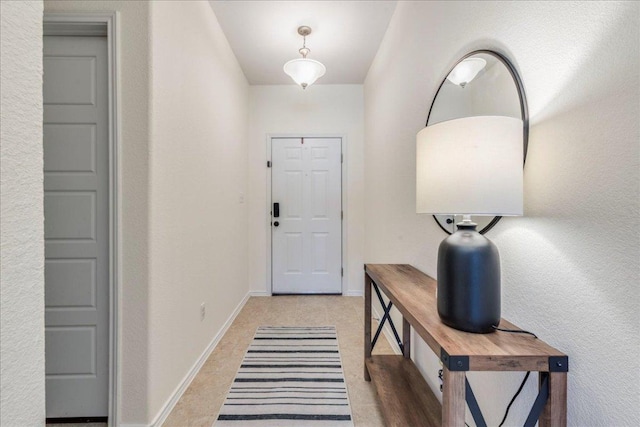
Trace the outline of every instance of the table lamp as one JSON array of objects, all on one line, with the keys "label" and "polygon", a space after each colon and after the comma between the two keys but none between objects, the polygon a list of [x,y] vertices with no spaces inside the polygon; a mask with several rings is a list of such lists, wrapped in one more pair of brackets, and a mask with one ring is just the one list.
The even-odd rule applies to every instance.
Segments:
[{"label": "table lamp", "polygon": [[476,231],[476,225],[471,220],[471,215],[512,216],[523,215],[523,121],[512,117],[496,116],[475,116],[441,122],[422,129],[417,136],[417,213],[463,215],[463,221],[457,225],[458,230],[443,241],[438,248],[437,275],[437,306],[440,319],[447,325],[460,330],[476,333],[491,333],[499,323],[501,316],[500,263],[498,248],[488,239]]}]

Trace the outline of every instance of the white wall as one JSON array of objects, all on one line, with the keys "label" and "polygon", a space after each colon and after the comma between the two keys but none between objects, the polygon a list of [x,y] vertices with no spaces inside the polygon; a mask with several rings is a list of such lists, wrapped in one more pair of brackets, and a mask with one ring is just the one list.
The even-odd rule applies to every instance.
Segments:
[{"label": "white wall", "polygon": [[[143,2],[46,0],[45,10],[51,12],[117,10],[120,18],[120,90],[122,126],[121,136],[122,276],[120,378],[120,421],[127,424],[147,424],[154,421],[247,291],[246,254],[246,206],[238,203],[239,194],[246,191],[248,85],[207,2]],[[199,308],[203,301],[207,306],[205,322],[200,322]]]},{"label": "white wall", "polygon": [[119,365],[120,389],[119,398],[120,420],[129,423],[145,423],[147,416],[148,372],[147,368],[148,354],[148,310],[149,277],[148,264],[149,168],[148,164],[149,136],[148,116],[149,102],[149,3],[133,1],[79,1],[45,0],[45,12],[118,11],[120,22],[119,93],[121,110],[120,163],[119,191],[120,195],[120,233],[121,275],[120,322]]},{"label": "white wall", "polygon": [[44,223],[43,200],[42,91],[42,1],[24,2],[0,2],[0,59],[1,67],[0,87],[1,122],[0,131],[0,231],[1,256],[0,267],[0,325],[0,361],[1,369],[0,394],[0,419],[3,426],[26,426],[43,424],[45,419],[44,302]]},{"label": "white wall", "polygon": [[[570,426],[632,426],[640,424],[640,407],[638,399],[640,339],[638,242],[639,192],[639,3],[605,2],[400,2],[365,83],[366,239],[366,262],[408,262],[435,276],[438,243],[445,237],[429,215],[415,215],[415,135],[423,126],[436,89],[450,67],[465,53],[480,48],[492,48],[508,55],[520,71],[527,94],[531,116],[531,131],[525,175],[525,217],[502,220],[488,235],[501,251],[503,279],[503,316],[570,355],[568,417]],[[478,374],[469,376],[489,425],[497,425],[523,374]],[[415,344],[415,359],[436,393],[438,362],[423,342]],[[534,380],[530,382],[511,412],[507,425],[522,425],[534,396]]]},{"label": "white wall", "polygon": [[324,85],[316,84],[303,91],[300,87],[292,83],[292,85],[252,86],[250,90],[250,101],[251,105],[248,162],[248,191],[247,198],[249,217],[248,227],[249,231],[249,281],[251,290],[257,293],[271,293],[271,282],[267,277],[268,261],[267,240],[270,232],[267,193],[268,186],[267,151],[267,135],[282,134],[300,135],[336,134],[347,136],[342,145],[346,164],[346,188],[347,202],[345,211],[347,258],[343,287],[345,294],[361,294],[363,287],[363,240],[364,236],[363,185],[364,164],[363,153],[363,94],[361,85]]},{"label": "white wall", "polygon": [[[149,366],[148,421],[153,420],[248,292],[247,275],[247,205],[240,202],[240,195],[247,192],[247,129],[249,110],[249,86],[208,2],[164,2],[151,3],[151,105],[150,182],[150,233]],[[200,303],[206,303],[206,318],[200,321]]]}]

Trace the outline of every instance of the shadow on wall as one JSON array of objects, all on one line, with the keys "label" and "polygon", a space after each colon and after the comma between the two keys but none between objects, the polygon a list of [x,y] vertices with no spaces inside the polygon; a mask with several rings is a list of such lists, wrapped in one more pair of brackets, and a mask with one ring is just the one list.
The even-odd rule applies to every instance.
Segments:
[{"label": "shadow on wall", "polygon": [[[536,95],[537,103],[531,111],[532,120],[529,149],[525,171],[525,217],[507,220],[496,229],[495,238],[507,262],[503,262],[503,309],[507,318],[516,315],[522,325],[544,333],[540,336],[571,356],[569,420],[584,422],[584,414],[600,414],[601,419],[590,417],[591,425],[611,425],[605,413],[617,412],[616,425],[637,425],[639,415],[630,398],[612,402],[605,399],[610,390],[636,389],[640,377],[636,355],[640,344],[640,321],[637,308],[640,292],[637,286],[640,232],[632,226],[640,215],[639,106],[640,90],[638,78],[639,52],[622,49],[638,45],[638,3],[622,3],[617,6],[617,14],[606,20],[598,16],[599,30],[589,34],[589,41],[578,43],[586,49],[566,49],[574,54],[564,59],[556,57],[548,59],[550,64],[572,61],[561,76],[549,76],[549,85],[526,89]],[[594,378],[594,372],[608,372],[611,366],[625,366],[625,372],[609,373],[602,379]],[[535,82],[540,86],[547,80],[536,75]],[[550,65],[546,72],[556,72]],[[608,411],[596,410],[608,407]]]},{"label": "shadow on wall", "polygon": [[[634,2],[622,2],[617,4],[617,13],[601,13],[598,7],[593,8],[593,21],[599,23],[598,31],[589,30],[579,34],[579,39],[570,50],[563,48],[572,41],[560,44],[552,40],[546,45],[562,47],[560,51],[550,52],[541,59],[548,62],[548,66],[539,69],[546,69],[550,77],[535,79],[545,87],[525,89],[537,92],[539,100],[535,105],[530,105],[530,117],[533,124],[539,123],[577,108],[581,105],[604,98],[621,89],[629,88],[630,78],[637,83],[637,76],[624,76],[624,72],[629,71],[634,63],[637,71],[638,57],[639,51],[621,51],[611,47],[620,47],[619,39],[630,40],[638,40],[638,30],[637,26],[639,10],[639,5]],[[567,65],[560,70],[552,65],[561,62]],[[539,34],[542,38],[538,43],[545,44],[544,34]],[[610,10],[611,5],[607,4],[605,9]]]}]

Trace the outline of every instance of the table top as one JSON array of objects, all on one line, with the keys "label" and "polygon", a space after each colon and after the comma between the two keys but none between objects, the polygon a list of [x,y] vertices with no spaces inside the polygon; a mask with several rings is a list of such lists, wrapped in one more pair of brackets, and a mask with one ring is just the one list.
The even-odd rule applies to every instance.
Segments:
[{"label": "table top", "polygon": [[[468,368],[458,370],[485,371],[555,371],[566,372],[568,368],[568,359],[566,355],[543,341],[530,335],[497,331],[486,334],[477,334],[456,330],[442,323],[437,312],[436,297],[436,280],[423,273],[410,265],[400,264],[365,264],[365,271],[389,298],[412,326],[417,333],[440,358],[443,350],[456,361],[459,356],[468,361]],[[499,328],[521,330],[517,326],[502,318]]]}]

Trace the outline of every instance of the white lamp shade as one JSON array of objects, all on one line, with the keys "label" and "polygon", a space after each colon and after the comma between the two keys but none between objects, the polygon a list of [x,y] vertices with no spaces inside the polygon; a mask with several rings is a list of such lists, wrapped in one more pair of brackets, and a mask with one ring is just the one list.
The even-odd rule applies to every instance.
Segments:
[{"label": "white lamp shade", "polygon": [[463,85],[471,82],[486,65],[485,59],[473,57],[474,58],[468,58],[457,64],[455,68],[451,71],[447,77],[448,80],[457,85]]},{"label": "white lamp shade", "polygon": [[446,121],[429,126],[420,131],[417,136],[417,213],[489,215],[523,215],[523,121],[515,118],[499,116],[477,116]]},{"label": "white lamp shade", "polygon": [[313,84],[316,80],[324,75],[326,70],[325,66],[320,62],[310,59],[304,58],[300,58],[289,61],[285,63],[283,68],[285,73],[291,77],[295,82],[304,88]]}]

